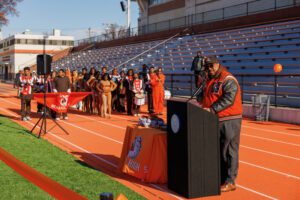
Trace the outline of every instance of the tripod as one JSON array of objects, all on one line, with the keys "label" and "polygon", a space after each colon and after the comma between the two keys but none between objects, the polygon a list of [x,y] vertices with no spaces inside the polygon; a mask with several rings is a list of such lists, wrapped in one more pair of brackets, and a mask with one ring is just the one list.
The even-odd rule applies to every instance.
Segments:
[{"label": "tripod", "polygon": [[[55,127],[55,126],[51,128],[47,131],[47,115],[46,98],[47,90],[46,77],[44,77],[44,89],[43,93],[44,101],[43,109],[43,113],[37,122],[34,126],[31,131],[32,134],[34,130],[37,127],[41,120],[41,124],[39,132],[37,137],[40,138],[42,134],[44,135]],[[57,126],[62,130],[68,135],[68,132],[58,123],[54,119],[50,118],[56,125]]]}]

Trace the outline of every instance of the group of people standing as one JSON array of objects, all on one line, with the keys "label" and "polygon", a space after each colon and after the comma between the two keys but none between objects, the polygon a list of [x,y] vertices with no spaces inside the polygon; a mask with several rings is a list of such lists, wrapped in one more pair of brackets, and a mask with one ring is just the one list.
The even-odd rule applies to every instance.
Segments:
[{"label": "group of people standing", "polygon": [[[71,91],[70,83],[69,79],[66,75],[65,70],[62,69],[57,72],[55,70],[45,77],[44,75],[37,75],[33,70],[32,74],[29,67],[25,67],[22,73],[18,75],[18,79],[15,81],[18,88],[18,96],[21,100],[21,117],[23,121],[31,120],[30,116],[31,112],[31,101],[34,93],[41,93],[45,92],[49,93],[66,92],[70,93]],[[50,110],[49,112],[52,118],[59,120],[62,118],[66,120],[68,119],[67,113],[58,114],[54,111]],[[45,111],[42,104],[37,103],[37,112],[41,114]]]},{"label": "group of people standing", "polygon": [[[162,72],[162,68],[158,68],[156,71],[154,67],[149,67],[144,64],[142,72],[136,72],[131,68],[127,72],[123,71],[119,72],[116,68],[112,70],[111,75],[107,71],[107,67],[102,67],[100,72],[92,66],[88,72],[87,68],[82,68],[81,72],[61,69],[57,72],[53,70],[46,78],[42,75],[37,76],[35,72],[31,73],[28,67],[24,68],[24,72],[18,76],[16,83],[19,87],[19,96],[21,99],[21,114],[24,121],[30,120],[30,103],[33,91],[37,93],[46,91],[47,93],[66,92],[91,92],[92,94],[88,96],[82,101],[77,104],[78,109],[90,114],[97,114],[102,117],[110,119],[112,111],[116,111],[122,113],[127,112],[128,115],[140,116],[140,107],[145,101],[145,97],[147,94],[148,104],[148,110],[149,114],[162,114],[163,110],[164,96],[164,87],[165,77]],[[60,115],[53,111],[49,111],[52,118],[58,120],[63,119],[68,120],[67,113]],[[43,105],[38,104],[37,108],[38,112],[43,113]]]},{"label": "group of people standing", "polygon": [[107,67],[102,67],[100,71],[96,71],[95,67],[90,68],[89,73],[85,67],[79,74],[76,70],[72,71],[71,76],[71,80],[72,90],[77,92],[81,91],[92,92],[92,94],[85,98],[79,106],[80,109],[90,114],[96,113],[102,117],[110,118],[112,110],[122,113],[127,112],[128,115],[140,116],[140,107],[143,103],[139,103],[139,99],[145,99],[145,95],[147,94],[148,104],[148,112],[151,113],[162,114],[163,109],[164,91],[164,85],[165,77],[162,73],[162,68],[158,68],[155,72],[154,66],[148,69],[147,65],[143,65],[143,69],[142,72],[136,72],[131,68],[127,72],[123,71],[119,72],[116,68],[112,70],[111,74],[107,74]]}]

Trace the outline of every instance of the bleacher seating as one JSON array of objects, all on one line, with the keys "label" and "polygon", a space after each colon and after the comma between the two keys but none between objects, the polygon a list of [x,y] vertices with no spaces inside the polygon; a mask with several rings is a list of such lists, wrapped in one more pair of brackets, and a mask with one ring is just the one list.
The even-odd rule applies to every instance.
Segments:
[{"label": "bleacher seating", "polygon": [[[167,42],[159,41],[154,41],[143,43],[91,50],[74,53],[58,61],[53,63],[53,67],[68,67],[72,69],[79,69],[83,67],[93,67],[109,66],[109,68],[115,67],[142,53],[143,54],[120,67],[139,69],[143,63],[156,66],[163,66],[165,74],[191,74],[190,67],[193,57],[199,49],[205,55],[217,55],[223,64],[235,75],[244,74],[274,74],[273,69],[274,64],[279,63],[284,67],[282,74],[300,74],[300,20],[291,21],[225,31],[196,35],[189,35],[182,37],[173,38]],[[278,77],[277,82],[278,102],[282,105],[300,107],[300,77]],[[270,77],[259,77],[243,77],[244,100],[250,100],[252,95],[259,93],[269,94],[274,96],[274,76]],[[187,95],[191,94],[190,87],[193,86],[193,80],[190,76],[176,77],[179,81],[172,83],[178,88],[172,92],[176,94]],[[169,76],[166,85],[169,89],[171,86],[170,77]],[[274,98],[271,98],[271,103],[274,103]],[[240,82],[242,81],[240,76],[238,76]]]}]

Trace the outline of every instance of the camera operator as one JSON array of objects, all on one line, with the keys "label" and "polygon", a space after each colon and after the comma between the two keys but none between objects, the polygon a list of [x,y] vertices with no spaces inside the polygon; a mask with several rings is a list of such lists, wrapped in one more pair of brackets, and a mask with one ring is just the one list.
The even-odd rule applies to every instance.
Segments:
[{"label": "camera operator", "polygon": [[195,81],[195,87],[198,88],[203,83],[201,82],[205,82],[205,80],[204,79],[206,74],[204,73],[205,69],[205,61],[206,57],[202,55],[202,53],[203,52],[199,51],[197,52],[197,56],[194,57],[191,68],[191,71],[194,71]]}]

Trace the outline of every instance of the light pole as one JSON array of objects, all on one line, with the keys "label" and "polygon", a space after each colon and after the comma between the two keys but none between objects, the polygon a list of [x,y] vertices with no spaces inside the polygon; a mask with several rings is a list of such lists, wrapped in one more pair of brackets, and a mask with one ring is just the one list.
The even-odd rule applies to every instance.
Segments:
[{"label": "light pole", "polygon": [[130,35],[131,18],[131,0],[127,0],[127,28],[129,32]]}]

